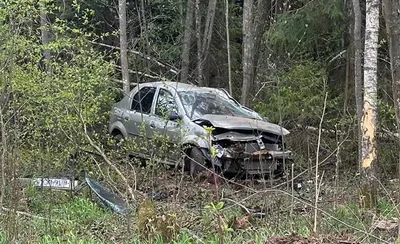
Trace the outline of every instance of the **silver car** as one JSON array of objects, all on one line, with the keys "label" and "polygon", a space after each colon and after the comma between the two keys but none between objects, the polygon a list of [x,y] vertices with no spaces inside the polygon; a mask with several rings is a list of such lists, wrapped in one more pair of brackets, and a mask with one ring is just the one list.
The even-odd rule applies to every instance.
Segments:
[{"label": "silver car", "polygon": [[[171,151],[169,158],[169,162],[177,162],[178,153],[171,152],[185,152],[184,166],[194,175],[208,167],[215,165],[224,172],[255,174],[276,174],[282,172],[285,160],[289,160],[292,153],[284,148],[283,137],[289,134],[288,130],[278,125],[269,122],[254,111],[241,105],[235,100],[223,89],[200,87],[188,84],[175,82],[155,82],[151,83],[143,83],[132,89],[130,93],[112,107],[112,113],[109,124],[109,133],[119,139],[132,137],[139,143],[145,140],[151,140],[157,135],[168,138],[168,144],[178,146]],[[212,128],[212,134],[207,127]]]}]

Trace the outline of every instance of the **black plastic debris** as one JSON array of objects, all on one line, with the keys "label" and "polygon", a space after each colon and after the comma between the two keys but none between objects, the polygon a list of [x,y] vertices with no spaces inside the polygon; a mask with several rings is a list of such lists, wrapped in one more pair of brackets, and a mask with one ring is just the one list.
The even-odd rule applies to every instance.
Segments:
[{"label": "black plastic debris", "polygon": [[258,209],[257,207],[257,209],[245,207],[246,206],[241,206],[241,208],[246,214],[250,214],[255,217],[259,218],[263,218],[266,217],[266,213],[262,209]]},{"label": "black plastic debris", "polygon": [[150,194],[153,201],[154,200],[160,200],[167,199],[169,196],[169,194],[164,192],[160,192],[158,193],[154,193]]},{"label": "black plastic debris", "polygon": [[112,192],[106,187],[102,185],[98,182],[96,180],[90,179],[85,173],[85,180],[89,187],[96,195],[106,207],[110,208],[113,211],[119,214],[125,215],[130,213],[131,210],[125,201],[116,194]]}]

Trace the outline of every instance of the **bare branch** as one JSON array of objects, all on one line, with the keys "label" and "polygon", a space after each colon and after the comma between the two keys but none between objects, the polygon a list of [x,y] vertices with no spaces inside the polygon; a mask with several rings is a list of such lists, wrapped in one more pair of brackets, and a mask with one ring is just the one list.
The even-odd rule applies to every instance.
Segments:
[{"label": "bare branch", "polygon": [[[169,64],[166,64],[159,61],[154,58],[140,52],[135,50],[128,50],[128,52],[132,53],[141,57],[147,60],[151,61],[155,63],[159,66],[165,68],[170,72],[176,75],[179,73],[178,69]],[[93,41],[90,41],[91,43],[109,48],[114,49],[120,50],[120,48],[119,47],[106,44]]]},{"label": "bare branch", "polygon": [[132,200],[136,199],[135,198],[133,191],[133,190],[129,184],[128,180],[126,178],[123,174],[109,159],[101,149],[98,145],[95,144],[88,134],[87,130],[86,123],[85,123],[81,113],[79,113],[80,118],[83,125],[85,136],[89,143],[100,155],[103,159],[121,178],[125,183],[129,193],[130,193]]},{"label": "bare branch", "polygon": [[[324,102],[323,109],[319,125],[318,141],[316,154],[316,158],[315,177],[315,201],[314,206],[315,204],[314,213],[314,223],[313,228],[314,234],[317,230],[317,225],[318,207],[319,190],[318,181],[319,175],[318,177],[319,171],[319,155],[321,140],[322,128],[322,124],[324,120],[325,113],[327,101],[327,97],[328,93],[326,91]],[[321,180],[322,182],[322,178],[321,176]]]}]

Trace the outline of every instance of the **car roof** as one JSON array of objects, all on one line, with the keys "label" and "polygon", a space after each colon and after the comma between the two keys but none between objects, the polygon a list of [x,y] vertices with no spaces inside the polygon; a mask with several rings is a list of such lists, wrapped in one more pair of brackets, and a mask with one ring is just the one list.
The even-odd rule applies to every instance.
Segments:
[{"label": "car roof", "polygon": [[216,90],[222,90],[218,88],[202,87],[196,86],[196,85],[178,82],[164,81],[159,81],[157,82],[152,82],[144,83],[140,83],[139,86],[150,86],[157,87],[168,86],[178,91],[197,90],[209,91]]}]

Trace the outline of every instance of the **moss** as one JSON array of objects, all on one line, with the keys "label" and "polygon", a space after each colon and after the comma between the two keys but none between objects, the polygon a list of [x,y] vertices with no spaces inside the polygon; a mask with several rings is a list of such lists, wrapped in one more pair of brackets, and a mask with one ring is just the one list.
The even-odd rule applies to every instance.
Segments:
[{"label": "moss", "polygon": [[152,232],[152,229],[154,229],[154,224],[156,217],[156,209],[154,203],[150,200],[146,200],[140,204],[138,208],[138,229],[141,236],[141,237],[145,238],[149,237]]},{"label": "moss", "polygon": [[163,242],[169,242],[173,240],[177,236],[179,227],[176,220],[176,216],[168,213],[162,214],[158,214],[155,205],[153,201],[149,200],[146,200],[138,206],[138,229],[140,234],[142,238],[148,239],[157,238],[161,238]]}]

